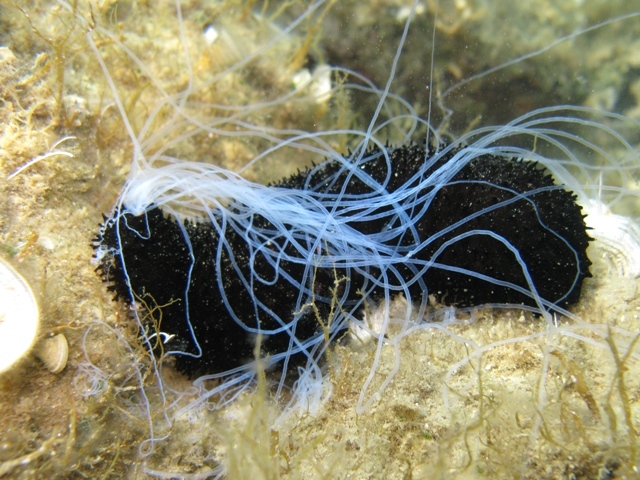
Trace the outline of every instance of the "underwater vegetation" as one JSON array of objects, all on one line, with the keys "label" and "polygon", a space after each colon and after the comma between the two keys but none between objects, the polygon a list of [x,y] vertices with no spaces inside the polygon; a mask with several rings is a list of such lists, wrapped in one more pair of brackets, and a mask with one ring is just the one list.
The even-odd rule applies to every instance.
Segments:
[{"label": "underwater vegetation", "polygon": [[[637,471],[638,311],[638,84],[634,53],[638,14],[629,5],[609,2],[514,5],[510,2],[387,2],[172,2],[157,5],[123,1],[1,4],[4,118],[11,119],[3,129],[2,246],[9,259],[33,286],[44,313],[40,338],[64,332],[69,341],[68,366],[53,374],[29,357],[1,377],[0,401],[9,413],[0,426],[11,433],[0,451],[0,472],[14,475],[193,478],[335,478],[335,473],[370,478],[495,477],[623,478]],[[107,213],[92,249],[100,213]],[[502,97],[514,97],[513,106],[500,106]]]}]

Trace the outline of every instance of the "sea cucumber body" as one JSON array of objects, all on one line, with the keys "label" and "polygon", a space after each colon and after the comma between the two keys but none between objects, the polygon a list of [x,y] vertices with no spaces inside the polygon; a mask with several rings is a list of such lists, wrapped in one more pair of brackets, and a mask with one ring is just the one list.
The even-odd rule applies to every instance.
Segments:
[{"label": "sea cucumber body", "polygon": [[[381,150],[368,151],[357,167],[367,175],[359,177],[341,162],[331,161],[299,173],[271,187],[280,193],[303,191],[313,195],[342,226],[380,249],[379,261],[363,259],[351,261],[332,244],[322,249],[323,239],[305,238],[295,218],[283,219],[278,228],[266,212],[255,210],[232,211],[243,223],[227,222],[221,212],[204,221],[179,223],[155,206],[139,217],[119,210],[103,226],[97,243],[112,254],[102,257],[100,271],[119,297],[130,303],[138,298],[162,307],[159,330],[175,336],[164,350],[179,350],[193,355],[176,355],[176,368],[192,376],[229,371],[253,359],[256,336],[261,332],[261,349],[264,356],[310,349],[323,331],[318,318],[326,322],[330,315],[357,315],[362,305],[362,291],[373,302],[401,293],[415,302],[425,302],[427,294],[448,305],[477,306],[488,303],[537,305],[527,275],[540,298],[563,307],[578,301],[582,280],[590,274],[586,250],[589,240],[580,207],[571,193],[555,185],[552,177],[534,163],[484,155],[463,164],[445,183],[434,180],[458,150],[428,164],[425,148],[413,144],[388,151],[388,160]],[[302,253],[299,245],[315,245],[318,251]],[[294,237],[279,231],[283,228],[298,229]],[[311,253],[324,260],[313,265]]]}]

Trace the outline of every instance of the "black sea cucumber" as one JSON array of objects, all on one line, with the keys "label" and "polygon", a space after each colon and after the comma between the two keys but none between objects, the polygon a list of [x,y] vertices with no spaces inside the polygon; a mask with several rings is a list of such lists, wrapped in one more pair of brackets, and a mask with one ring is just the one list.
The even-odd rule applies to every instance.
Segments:
[{"label": "black sea cucumber", "polygon": [[[539,297],[562,308],[578,301],[582,280],[590,275],[586,251],[589,241],[581,209],[573,194],[554,184],[554,179],[534,162],[483,155],[471,160],[444,184],[419,183],[448,162],[459,149],[455,149],[425,169],[425,159],[431,157],[422,146],[412,145],[388,150],[388,161],[383,150],[367,151],[360,168],[379,183],[372,185],[349,173],[342,162],[330,161],[287,178],[272,188],[312,191],[336,200],[335,213],[355,218],[346,224],[363,235],[376,236],[386,231],[403,230],[403,222],[390,206],[373,200],[418,186],[412,198],[413,227],[382,242],[392,250],[406,252],[419,243],[423,248],[395,259],[391,275],[374,268],[316,268],[307,286],[313,293],[314,307],[298,312],[294,328],[289,327],[301,289],[294,279],[302,279],[308,266],[283,260],[278,262],[252,247],[238,231],[207,221],[184,221],[183,226],[154,206],[138,217],[120,210],[104,221],[95,246],[107,255],[101,255],[98,270],[118,298],[128,302],[141,297],[163,306],[159,330],[173,336],[169,348],[194,355],[176,355],[176,368],[190,376],[229,371],[253,359],[256,332],[263,332],[261,347],[264,356],[290,351],[293,337],[301,343],[322,333],[318,319],[330,316],[337,298],[344,309],[358,304],[364,291],[372,301],[382,301],[386,292],[410,294],[412,302],[425,301],[425,294],[433,295],[441,303],[458,306],[479,306],[485,304],[510,304],[537,305],[522,267],[524,263]],[[267,239],[265,248],[295,255],[293,244],[274,234],[276,227],[258,214],[252,214],[247,226]],[[354,214],[370,208],[364,218]],[[370,279],[386,278],[384,285]],[[255,277],[265,282],[246,282]]]}]

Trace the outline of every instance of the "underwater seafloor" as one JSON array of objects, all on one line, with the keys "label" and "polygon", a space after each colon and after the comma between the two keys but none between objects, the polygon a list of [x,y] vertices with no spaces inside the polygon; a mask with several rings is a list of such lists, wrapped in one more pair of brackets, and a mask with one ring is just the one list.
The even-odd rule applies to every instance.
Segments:
[{"label": "underwater seafloor", "polygon": [[[316,411],[291,416],[274,426],[281,407],[259,389],[221,410],[202,409],[174,418],[171,426],[154,434],[158,444],[149,452],[149,425],[143,417],[139,382],[143,382],[154,423],[166,407],[154,391],[151,372],[141,369],[147,352],[136,341],[138,332],[125,305],[116,303],[94,270],[92,241],[104,214],[111,211],[129,172],[133,149],[107,81],[85,36],[89,33],[108,68],[135,133],[147,127],[150,151],[181,136],[190,126],[171,121],[171,112],[155,111],[158,81],[170,93],[188,88],[192,70],[200,102],[251,106],[291,91],[295,74],[320,64],[348,67],[384,88],[411,2],[397,0],[328,2],[298,28],[265,50],[259,50],[307,8],[309,2],[182,1],[185,48],[179,40],[180,25],[173,2],[118,1],[65,3],[0,0],[0,254],[30,282],[41,309],[39,340],[63,332],[69,343],[69,361],[62,373],[50,373],[32,352],[0,376],[0,478],[207,478],[224,469],[230,479],[291,478],[557,478],[594,479],[639,478],[640,370],[637,341],[640,330],[640,289],[632,264],[623,273],[595,242],[590,251],[594,277],[585,281],[581,302],[572,309],[582,323],[558,317],[555,328],[524,312],[477,310],[474,321],[406,336],[400,343],[399,370],[362,415],[354,410],[371,367],[375,345],[344,344],[331,349],[332,394]],[[552,45],[572,32],[633,12],[632,1],[519,1],[463,0],[439,1],[435,48],[432,41],[436,2],[426,0],[419,4],[391,89],[426,117],[432,50],[434,54],[432,123],[453,137],[479,126],[503,123],[542,106],[569,104],[607,110],[640,122],[640,17],[631,17]],[[366,127],[376,104],[354,89],[340,88],[340,76],[334,76],[335,89],[315,97],[242,112],[244,121],[307,131]],[[200,135],[172,145],[171,154],[238,170],[270,145],[266,140],[227,134],[235,129],[221,121],[219,134]],[[253,181],[272,182],[318,160],[302,151],[298,159],[276,152],[243,173]],[[618,213],[638,221],[640,214],[639,178],[621,188],[631,192]],[[547,46],[553,47],[477,80],[473,76]],[[394,350],[383,351],[376,382],[394,367]],[[345,151],[353,145],[349,136],[334,136],[333,147]],[[126,45],[149,70],[130,60],[121,46]],[[10,173],[41,155],[42,159],[9,179]],[[473,79],[442,98],[440,94],[465,79]],[[210,25],[217,26],[218,38],[205,37]],[[631,131],[628,138],[640,145],[640,133]],[[257,51],[255,60],[229,71]],[[413,139],[419,142],[426,132],[417,130]],[[111,31],[112,37],[98,31],[95,24]],[[179,376],[171,385],[188,385]],[[307,86],[322,89],[322,81]],[[390,129],[389,142],[398,142]]]}]

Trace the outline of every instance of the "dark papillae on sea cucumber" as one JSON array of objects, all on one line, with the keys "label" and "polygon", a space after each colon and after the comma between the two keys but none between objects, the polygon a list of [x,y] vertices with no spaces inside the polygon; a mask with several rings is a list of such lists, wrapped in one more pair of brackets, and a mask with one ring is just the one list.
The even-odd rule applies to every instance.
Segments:
[{"label": "dark papillae on sea cucumber", "polygon": [[[186,314],[203,351],[202,357],[176,356],[176,368],[190,376],[228,371],[253,359],[255,335],[250,335],[236,320],[267,331],[292,320],[299,291],[284,275],[275,275],[274,265],[258,253],[252,261],[247,241],[230,227],[223,233],[233,253],[233,261],[225,249],[218,253],[220,235],[210,221],[184,221],[191,250],[176,219],[166,216],[160,208],[154,206],[141,216],[117,211],[104,221],[94,245],[111,252],[102,256],[98,270],[118,299],[131,303],[133,298],[145,298],[162,307],[161,331],[175,336],[170,349],[195,353]],[[467,231],[491,231],[508,241],[519,252],[540,297],[564,308],[578,302],[583,279],[591,275],[586,250],[590,241],[580,206],[571,192],[555,187],[553,176],[533,162],[483,155],[469,162],[433,196],[416,223],[419,240],[435,239],[413,255],[413,259],[429,261],[446,242],[463,235],[438,254],[437,263],[487,276],[530,290],[521,266],[506,245],[490,235],[474,234],[462,239]],[[464,307],[491,304],[519,304],[535,306],[534,299],[506,286],[500,286],[467,273],[432,267],[407,288],[413,302],[420,302],[424,294],[432,295],[442,304]],[[339,284],[339,294],[356,302],[364,283],[358,273],[325,268],[315,271],[313,286],[317,310],[309,309],[298,320],[294,336],[303,341],[322,332],[316,317],[331,314],[330,289],[335,285],[336,275],[349,278]],[[413,181],[428,155],[423,146],[411,145],[388,150],[389,164],[380,150],[370,150],[361,168],[379,182],[389,178],[386,191],[391,193]],[[346,193],[352,196],[371,194],[373,188],[347,172],[340,162],[328,161],[318,167],[300,172],[272,186],[299,190],[310,189],[328,194]],[[349,226],[366,235],[373,235],[392,226],[383,206],[367,222],[355,221]],[[264,355],[287,351],[291,336],[286,332],[263,337],[261,347]],[[398,262],[395,275],[389,280],[396,288],[415,277],[414,270]],[[278,278],[272,285],[257,284],[250,292],[238,277],[238,269],[245,277]],[[302,278],[305,266],[284,261],[276,267],[292,278]],[[274,226],[257,213],[252,220],[252,229],[272,231]],[[384,286],[368,287],[370,301],[380,301],[384,296]],[[457,151],[453,151],[426,170],[421,179],[445,164]],[[402,246],[416,243],[415,235],[408,231],[399,241]],[[234,305],[234,320],[221,296],[220,284],[229,304]],[[191,265],[191,251],[195,258],[186,302],[187,281]],[[215,265],[218,254],[223,279],[216,278]],[[444,234],[440,233],[459,222],[457,226]],[[149,231],[143,237],[134,231]],[[503,201],[509,204],[490,209]],[[120,236],[115,235],[118,222]]]}]

